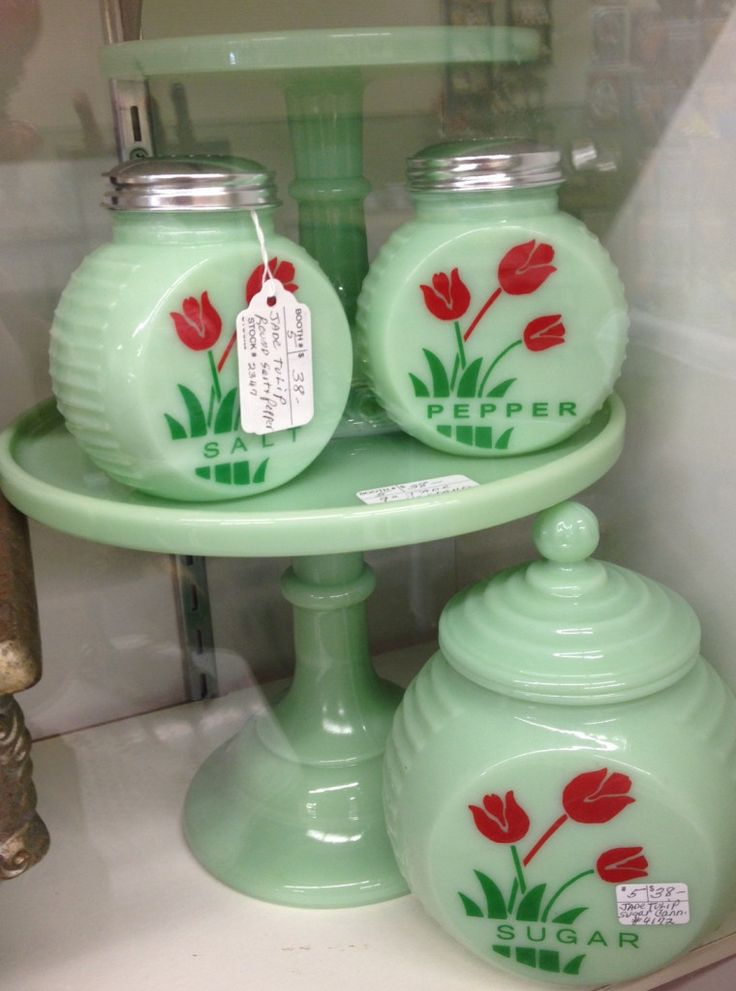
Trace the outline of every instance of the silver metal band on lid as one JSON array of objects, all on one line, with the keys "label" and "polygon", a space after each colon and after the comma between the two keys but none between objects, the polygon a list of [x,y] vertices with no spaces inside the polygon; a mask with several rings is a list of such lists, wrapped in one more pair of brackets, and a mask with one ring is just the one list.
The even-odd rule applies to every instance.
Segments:
[{"label": "silver metal band on lid", "polygon": [[254,161],[242,158],[217,158],[193,157],[189,158],[146,158],[127,161],[106,174],[111,184],[103,200],[105,206],[114,211],[215,211],[269,207],[278,205],[273,172]]},{"label": "silver metal band on lid", "polygon": [[409,190],[418,192],[431,191],[481,191],[530,188],[559,185],[563,181],[560,151],[553,147],[522,141],[481,139],[477,140],[436,144],[422,150],[407,161],[407,181]]}]

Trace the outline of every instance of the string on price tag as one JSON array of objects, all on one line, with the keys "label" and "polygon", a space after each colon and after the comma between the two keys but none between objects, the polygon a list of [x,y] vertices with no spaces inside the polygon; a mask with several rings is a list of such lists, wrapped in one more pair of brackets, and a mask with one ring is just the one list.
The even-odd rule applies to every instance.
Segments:
[{"label": "string on price tag", "polygon": [[272,276],[264,235],[256,211],[250,211],[259,243],[263,266],[262,287],[236,319],[238,367],[241,425],[246,432],[263,435],[308,424],[314,416],[314,407],[310,310]]}]

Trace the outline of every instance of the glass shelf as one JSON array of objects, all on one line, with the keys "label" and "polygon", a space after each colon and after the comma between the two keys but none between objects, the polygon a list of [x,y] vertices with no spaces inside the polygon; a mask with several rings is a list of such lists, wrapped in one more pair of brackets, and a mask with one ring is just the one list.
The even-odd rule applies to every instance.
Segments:
[{"label": "glass shelf", "polygon": [[[360,911],[302,912],[235,896],[199,869],[183,843],[178,817],[186,782],[207,754],[239,729],[243,712],[264,705],[259,690],[252,688],[236,695],[153,712],[42,741],[34,746],[34,769],[45,817],[53,827],[54,854],[23,876],[3,885],[3,991],[48,991],[67,987],[80,991],[149,991],[160,988],[181,991],[227,991],[244,986],[282,991],[325,991],[329,986],[357,991],[400,988],[451,991],[544,991],[544,984],[495,970],[450,939],[410,896]],[[661,971],[615,987],[615,991],[649,991],[736,953],[736,915],[732,913],[717,933]],[[421,659],[399,652],[377,658],[378,667],[406,681]],[[729,989],[730,970],[711,977],[711,988]]]}]

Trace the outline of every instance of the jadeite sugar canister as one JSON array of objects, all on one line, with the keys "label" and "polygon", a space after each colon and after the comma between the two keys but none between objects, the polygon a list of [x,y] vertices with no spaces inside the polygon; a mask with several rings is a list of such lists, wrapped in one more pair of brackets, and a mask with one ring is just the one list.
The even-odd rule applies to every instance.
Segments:
[{"label": "jadeite sugar canister", "polygon": [[601,244],[585,226],[558,209],[557,191],[562,181],[559,151],[535,144],[476,142],[437,144],[418,153],[408,162],[408,186],[416,216],[393,234],[372,264],[358,303],[358,353],[378,399],[400,427],[430,446],[446,452],[482,456],[505,456],[549,447],[575,432],[598,410],[611,391],[624,359],[628,324],[625,298],[615,267]]},{"label": "jadeite sugar canister", "polygon": [[441,617],[438,651],[410,686],[397,713],[386,753],[384,796],[389,832],[402,874],[425,908],[447,931],[486,961],[518,976],[562,985],[593,986],[627,980],[660,968],[718,926],[736,902],[736,706],[731,692],[699,654],[699,621],[685,601],[664,586],[618,566],[588,558],[599,540],[595,516],[579,504],[567,503],[541,513],[535,525],[536,546],[546,559],[511,569],[454,596]]},{"label": "jadeite sugar canister", "polygon": [[[323,273],[305,251],[274,231],[274,214],[277,203],[272,173],[248,159],[133,160],[112,171],[105,203],[113,212],[113,240],[90,255],[73,276],[59,303],[51,333],[51,373],[56,400],[68,427],[88,456],[114,479],[141,491],[175,500],[202,501],[238,498],[263,492],[290,480],[314,460],[333,434],[345,404],[352,372],[351,336],[340,301]],[[313,380],[314,415],[309,423],[285,429],[246,432],[240,425],[236,317],[264,286],[264,266],[256,229],[256,219],[264,237],[272,286],[311,310],[312,353],[300,353],[298,367],[309,361]],[[267,405],[291,402],[290,359],[298,342],[281,340],[274,346],[270,378],[258,379],[257,402]]]}]

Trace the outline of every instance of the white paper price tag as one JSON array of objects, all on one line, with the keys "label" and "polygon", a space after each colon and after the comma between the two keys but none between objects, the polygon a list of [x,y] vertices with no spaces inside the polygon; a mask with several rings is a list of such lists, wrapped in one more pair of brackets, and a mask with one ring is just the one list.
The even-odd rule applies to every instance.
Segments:
[{"label": "white paper price tag", "polygon": [[445,476],[361,491],[356,493],[357,497],[366,504],[378,504],[419,498],[425,496],[444,494],[478,486],[478,483],[463,475]]},{"label": "white paper price tag", "polygon": [[310,310],[275,280],[269,280],[252,299],[247,308],[239,313],[236,321],[241,425],[246,432],[263,435],[307,424],[314,416]]},{"label": "white paper price tag", "polygon": [[675,925],[687,924],[690,918],[688,886],[683,883],[644,883],[616,885],[617,916],[619,923],[632,926]]}]

